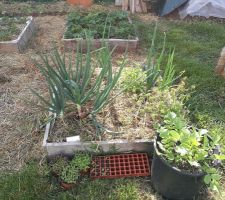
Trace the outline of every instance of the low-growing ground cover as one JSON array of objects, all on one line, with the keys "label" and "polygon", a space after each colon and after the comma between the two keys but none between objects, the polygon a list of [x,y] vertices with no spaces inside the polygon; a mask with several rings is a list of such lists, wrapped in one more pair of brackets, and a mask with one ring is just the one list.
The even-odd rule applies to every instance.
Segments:
[{"label": "low-growing ground cover", "polygon": [[0,27],[1,25],[0,34],[0,41],[9,41],[17,38],[20,33],[23,29],[25,27],[27,18],[25,17],[0,17]]},{"label": "low-growing ground cover", "polygon": [[135,38],[135,30],[133,25],[129,23],[128,17],[128,13],[117,11],[116,11],[108,13],[106,12],[91,12],[87,13],[85,12],[81,13],[75,12],[69,14],[67,22],[67,29],[65,34],[65,38],[67,39],[80,38],[86,38],[85,33],[85,32],[89,31],[90,37],[92,37],[95,39],[107,38],[111,38],[126,39]]}]

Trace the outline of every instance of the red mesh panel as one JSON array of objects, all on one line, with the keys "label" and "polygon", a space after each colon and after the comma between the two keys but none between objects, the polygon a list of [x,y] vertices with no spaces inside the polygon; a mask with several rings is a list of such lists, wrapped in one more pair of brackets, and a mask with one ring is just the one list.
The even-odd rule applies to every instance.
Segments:
[{"label": "red mesh panel", "polygon": [[101,156],[97,156],[93,157],[92,162],[92,167],[90,175],[93,178],[117,178],[122,177],[143,176],[149,176],[150,174],[150,169],[148,157],[146,153],[138,153],[134,154],[125,154],[117,155]]}]

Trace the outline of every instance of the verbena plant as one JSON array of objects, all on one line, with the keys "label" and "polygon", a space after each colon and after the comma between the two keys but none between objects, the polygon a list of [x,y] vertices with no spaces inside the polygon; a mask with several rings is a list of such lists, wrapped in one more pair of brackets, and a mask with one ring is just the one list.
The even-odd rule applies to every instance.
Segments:
[{"label": "verbena plant", "polygon": [[89,167],[90,169],[91,161],[91,157],[90,155],[86,153],[82,153],[80,152],[81,153],[76,153],[75,156],[71,162],[71,164],[81,171],[86,171]]},{"label": "verbena plant", "polygon": [[[49,56],[43,55],[42,58],[42,63],[38,63],[36,64],[42,74],[48,83],[50,97],[49,101],[36,92],[32,91],[38,96],[42,103],[42,107],[62,118],[65,112],[65,108],[67,104],[72,102],[75,106],[77,114],[79,119],[82,119],[90,115],[95,116],[110,100],[110,95],[120,76],[125,64],[125,57],[117,72],[113,73],[111,58],[112,51],[110,51],[107,44],[103,44],[102,48],[98,50],[97,57],[97,64],[94,64],[92,58],[90,42],[87,43],[87,53],[83,55],[81,48],[77,47],[77,51],[75,55],[75,64],[69,55],[68,62],[65,53],[61,55],[56,48]],[[99,74],[95,75],[96,67],[101,70]]]},{"label": "verbena plant", "polygon": [[56,175],[60,175],[65,167],[67,167],[68,163],[68,159],[65,157],[61,156],[57,156],[55,157],[49,162],[50,168],[53,174],[54,173]]},{"label": "verbena plant", "polygon": [[135,68],[132,67],[124,69],[120,80],[121,83],[124,88],[124,91],[127,92],[134,93],[138,94],[143,93],[146,91],[146,74],[141,68],[137,67]]},{"label": "verbena plant", "polygon": [[221,178],[219,171],[214,166],[216,160],[225,160],[225,155],[217,153],[215,153],[215,149],[217,149],[219,144],[219,138],[215,136],[216,137],[209,137],[207,129],[201,129],[199,130],[194,127],[187,126],[186,122],[180,117],[178,117],[175,113],[171,112],[165,116],[164,121],[164,125],[160,126],[157,130],[160,138],[157,142],[157,146],[159,147],[159,153],[169,162],[179,168],[184,170],[184,166],[186,167],[185,170],[190,171],[198,172],[200,171],[206,173],[204,177],[204,182],[209,185],[212,190],[219,192],[219,182]]},{"label": "verbena plant", "polygon": [[61,178],[63,182],[71,184],[72,183],[76,183],[79,178],[80,174],[79,175],[79,170],[75,167],[72,165],[68,165],[68,166],[64,168],[61,174],[60,178]]}]

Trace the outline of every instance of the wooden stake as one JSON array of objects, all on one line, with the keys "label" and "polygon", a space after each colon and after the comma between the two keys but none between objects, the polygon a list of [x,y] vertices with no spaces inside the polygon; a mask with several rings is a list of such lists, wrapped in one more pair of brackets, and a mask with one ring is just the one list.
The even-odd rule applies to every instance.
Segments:
[{"label": "wooden stake", "polygon": [[123,11],[127,11],[128,10],[129,0],[122,0],[122,9]]},{"label": "wooden stake", "polygon": [[147,13],[147,7],[146,2],[143,2],[143,0],[140,0],[140,3],[141,9],[143,13]]},{"label": "wooden stake", "polygon": [[135,0],[130,0],[130,9],[131,13],[135,13]]},{"label": "wooden stake", "polygon": [[141,4],[141,0],[136,0],[135,3],[135,11],[139,13],[143,12],[142,11]]}]

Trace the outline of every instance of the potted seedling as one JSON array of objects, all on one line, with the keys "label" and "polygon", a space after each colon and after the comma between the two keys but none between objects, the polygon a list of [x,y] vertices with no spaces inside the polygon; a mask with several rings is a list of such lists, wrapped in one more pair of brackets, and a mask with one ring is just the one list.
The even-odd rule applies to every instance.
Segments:
[{"label": "potted seedling", "polygon": [[79,170],[81,175],[85,175],[89,173],[89,171],[91,163],[91,156],[89,154],[85,153],[77,153],[71,162],[72,165],[76,166],[78,170]]},{"label": "potted seedling", "polygon": [[63,189],[68,190],[73,188],[78,182],[79,176],[80,176],[79,171],[72,163],[65,168],[63,170],[60,177],[61,181],[60,184]]},{"label": "potted seedling", "polygon": [[63,170],[63,169],[67,167],[69,162],[67,158],[62,156],[57,156],[53,158],[52,158],[49,163],[50,169],[53,176],[58,177],[60,176]]},{"label": "potted seedling", "polygon": [[213,190],[219,192],[219,187],[220,175],[215,165],[219,164],[214,161],[223,160],[225,156],[218,152],[218,146],[219,138],[210,138],[205,129],[200,130],[193,127],[187,126],[186,122],[182,118],[171,112],[164,117],[164,124],[158,127],[158,135],[155,140],[154,147],[155,150],[152,165],[152,180],[154,188],[165,197],[171,199],[195,199],[204,183],[208,185]]}]

